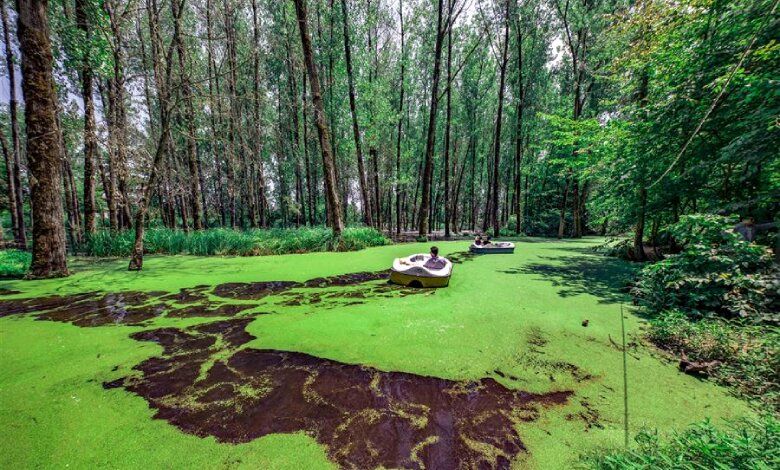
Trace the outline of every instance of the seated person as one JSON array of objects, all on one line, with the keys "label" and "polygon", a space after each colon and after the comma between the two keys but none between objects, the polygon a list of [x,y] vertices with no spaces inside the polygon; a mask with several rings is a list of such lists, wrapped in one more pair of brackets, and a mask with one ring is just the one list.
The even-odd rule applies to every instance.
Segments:
[{"label": "seated person", "polygon": [[477,236],[474,241],[474,245],[479,246],[483,245],[482,244],[482,237],[478,235]]},{"label": "seated person", "polygon": [[483,246],[488,245],[492,243],[491,241],[491,237],[488,235],[486,235],[484,239],[482,244]]},{"label": "seated person", "polygon": [[438,248],[434,245],[430,250],[430,258],[422,265],[426,268],[435,270],[442,269],[446,266],[446,261],[442,258],[438,256]]}]

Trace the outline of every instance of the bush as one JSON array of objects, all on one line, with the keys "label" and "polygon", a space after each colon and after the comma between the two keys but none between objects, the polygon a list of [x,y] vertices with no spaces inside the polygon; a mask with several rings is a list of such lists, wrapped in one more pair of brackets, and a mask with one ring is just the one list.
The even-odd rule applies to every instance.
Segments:
[{"label": "bush", "polygon": [[635,439],[637,446],[627,450],[590,457],[586,460],[591,468],[610,470],[627,469],[762,469],[778,468],[780,462],[780,421],[770,415],[755,419],[743,420],[730,423],[726,429],[718,429],[709,420],[694,425],[682,432],[674,433],[666,443],[660,439],[657,432],[643,431],[638,434]]},{"label": "bush", "polygon": [[633,237],[627,237],[625,238],[609,238],[602,244],[593,247],[593,250],[609,257],[615,257],[626,260],[633,260]]},{"label": "bush", "polygon": [[675,311],[662,313],[650,322],[649,338],[658,346],[675,354],[687,356],[690,361],[700,362],[719,361],[720,365],[713,369],[712,377],[716,382],[730,387],[739,396],[758,400],[777,411],[780,409],[780,384],[777,379],[780,375],[780,329],[770,326],[744,325],[720,319],[704,319],[691,322],[685,314]]},{"label": "bush", "polygon": [[31,253],[25,251],[13,249],[0,251],[0,278],[20,278],[25,275],[31,262]]},{"label": "bush", "polygon": [[777,271],[773,267],[770,251],[764,247],[744,241],[740,235],[728,231],[730,224],[726,218],[712,215],[689,215],[671,227],[671,232],[682,247],[681,252],[657,263],[644,267],[633,292],[652,314],[674,308],[695,317],[720,316],[748,318],[754,321],[777,321],[775,299],[780,288]]},{"label": "bush", "polygon": [[[215,255],[239,255],[243,256],[313,252],[332,250],[335,241],[331,231],[323,227],[305,227],[294,229],[256,229],[245,231],[226,229],[211,229],[191,232],[162,228],[150,228],[145,231],[144,244],[145,253],[154,254],[189,254],[202,256]],[[111,232],[101,231],[88,237],[83,246],[83,252],[88,256],[106,257],[113,256],[130,256],[134,240],[134,231]],[[384,245],[391,242],[380,233],[373,228],[355,227],[345,229],[337,249],[347,251],[359,250],[367,247]]]}]

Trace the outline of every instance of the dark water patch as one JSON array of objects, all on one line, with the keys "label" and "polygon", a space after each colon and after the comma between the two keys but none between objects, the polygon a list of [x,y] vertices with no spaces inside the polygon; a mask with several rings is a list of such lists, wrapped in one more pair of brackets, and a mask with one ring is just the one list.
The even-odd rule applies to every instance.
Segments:
[{"label": "dark water patch", "polygon": [[254,305],[248,304],[223,304],[211,302],[202,303],[181,308],[168,310],[167,317],[178,317],[182,318],[193,317],[231,317],[236,315],[241,312],[255,307]]},{"label": "dark water patch", "polygon": [[118,323],[132,325],[142,324],[146,321],[160,315],[164,309],[164,305],[153,305],[148,303],[161,293],[125,292],[102,295],[95,292],[65,296],[52,296],[37,298],[6,300],[0,300],[0,316],[20,314],[38,313],[36,319],[53,321],[68,322],[78,326],[91,327]]},{"label": "dark water patch", "polygon": [[211,287],[206,285],[199,285],[191,288],[183,288],[177,293],[167,295],[159,298],[160,300],[167,301],[173,301],[180,304],[186,304],[206,301],[208,298],[205,292]]},{"label": "dark water patch", "polygon": [[17,294],[21,293],[20,291],[11,289],[0,288],[0,296],[8,296]]},{"label": "dark water patch", "polygon": [[[181,308],[173,308],[162,299],[172,300],[171,294],[164,292],[143,292],[131,291],[105,294],[94,292],[64,296],[51,296],[39,298],[0,300],[0,317],[17,314],[37,314],[35,319],[71,323],[77,326],[93,327],[116,324],[129,325],[142,325],[155,318],[164,314],[171,317],[216,316],[233,316],[242,311],[255,306],[224,304],[211,302],[191,303],[185,302],[188,306]],[[189,298],[193,294],[189,292],[185,295]]]},{"label": "dark water patch", "polygon": [[338,286],[349,286],[382,279],[388,279],[390,270],[379,270],[381,271],[351,273],[327,277],[315,278],[304,282],[304,286],[311,288],[324,288]]},{"label": "dark water patch", "polygon": [[367,284],[359,284],[357,288],[334,290],[304,289],[297,289],[279,294],[284,299],[280,305],[289,306],[315,305],[325,308],[331,308],[364,303],[371,299],[388,298],[424,294],[426,290],[406,287],[388,283],[374,284],[366,280]]},{"label": "dark water patch", "polygon": [[[545,407],[566,403],[572,393],[568,391],[535,394],[508,389],[491,378],[474,381],[456,381],[399,372],[385,372],[370,367],[343,363],[296,352],[238,348],[254,338],[244,330],[251,319],[236,319],[215,322],[186,329],[164,328],[132,334],[135,340],[156,342],[163,347],[163,355],[146,360],[134,368],[139,374],[121,380],[124,387],[146,399],[157,412],[155,417],[166,420],[185,432],[204,437],[213,436],[221,442],[242,443],[273,433],[305,432],[327,447],[328,456],[342,467],[363,468],[385,467],[390,468],[508,468],[512,460],[526,449],[516,429],[519,423],[536,420]],[[114,388],[118,381],[104,383],[105,388]]]},{"label": "dark water patch", "polygon": [[158,304],[152,305],[148,303],[153,297],[148,294],[140,292],[128,292],[124,293],[109,294],[101,297],[82,300],[45,311],[37,316],[37,320],[45,320],[71,323],[77,326],[88,327],[101,326],[111,324],[140,325],[149,320],[162,314],[165,309],[164,305]]},{"label": "dark water patch", "polygon": [[224,298],[247,300],[258,300],[268,296],[280,293],[294,288],[303,286],[302,283],[291,281],[264,281],[266,282],[244,283],[228,283],[217,285],[213,291],[214,295]]},{"label": "dark water patch", "polygon": [[0,317],[17,314],[25,314],[66,307],[71,304],[76,304],[79,302],[92,298],[99,294],[94,293],[87,293],[70,296],[51,296],[36,298],[31,298],[7,300],[0,300]]},{"label": "dark water patch", "polygon": [[[158,292],[132,292],[108,293],[91,292],[66,296],[50,296],[41,298],[0,300],[0,317],[16,314],[38,313],[38,319],[67,322],[80,326],[101,326],[111,324],[139,325],[163,314],[172,317],[231,317],[259,305],[238,305],[213,301],[208,297],[209,289],[216,296],[225,299],[248,300],[260,300],[270,296],[282,296],[282,306],[319,305],[335,307],[361,304],[370,299],[421,294],[427,290],[409,288],[388,284],[378,284],[374,281],[387,279],[389,270],[359,272],[311,279],[305,282],[287,281],[269,281],[250,283],[224,283],[213,287],[202,285],[180,289],[178,293]],[[324,290],[338,287],[351,289]],[[466,252],[454,255],[470,255]]]}]

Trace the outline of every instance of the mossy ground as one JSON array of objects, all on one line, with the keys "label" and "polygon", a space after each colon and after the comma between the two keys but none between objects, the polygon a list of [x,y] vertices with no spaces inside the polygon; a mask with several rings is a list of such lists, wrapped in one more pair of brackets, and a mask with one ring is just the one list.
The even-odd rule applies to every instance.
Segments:
[{"label": "mossy ground", "polygon": [[[247,330],[257,338],[246,347],[296,351],[343,362],[369,365],[385,371],[401,371],[452,379],[494,378],[508,387],[535,392],[572,390],[576,393],[567,406],[543,410],[540,418],[521,426],[520,433],[528,451],[514,465],[541,468],[566,468],[591,449],[620,446],[623,439],[622,355],[620,351],[620,303],[629,300],[621,293],[635,266],[591,253],[590,248],[601,240],[553,241],[530,239],[519,242],[514,255],[485,255],[455,267],[450,287],[418,295],[369,298],[362,304],[345,306],[321,305],[283,306],[271,299]],[[111,326],[84,328],[20,316],[0,317],[0,426],[0,461],[3,467],[196,467],[313,468],[330,466],[324,448],[307,435],[272,435],[239,445],[217,443],[214,439],[189,436],[163,420],[155,420],[145,400],[122,389],[105,390],[101,383],[130,373],[132,366],[160,352],[159,345],[131,340],[127,335],[147,327]],[[195,285],[282,280],[300,281],[339,274],[388,268],[394,257],[427,250],[428,244],[383,246],[357,252],[255,257],[148,257],[143,272],[128,273],[125,260],[75,261],[70,279],[0,282],[0,288],[21,291],[7,299],[93,291],[174,291]],[[631,433],[643,428],[678,429],[707,416],[719,420],[751,414],[746,404],[715,385],[679,373],[676,367],[640,341],[644,321],[625,311],[629,340],[629,404]],[[162,318],[156,319],[153,326],[183,326],[215,320],[211,318]],[[443,254],[466,250],[468,242],[438,242]]]}]

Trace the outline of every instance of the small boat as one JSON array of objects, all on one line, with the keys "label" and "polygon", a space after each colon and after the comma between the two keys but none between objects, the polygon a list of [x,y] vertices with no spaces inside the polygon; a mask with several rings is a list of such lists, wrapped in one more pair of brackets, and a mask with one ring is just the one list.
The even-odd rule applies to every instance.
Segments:
[{"label": "small boat", "polygon": [[453,267],[452,263],[446,258],[438,257],[443,262],[443,266],[439,269],[424,266],[432,258],[427,254],[416,254],[408,257],[395,259],[391,270],[390,281],[396,284],[413,287],[446,287],[449,282]]},{"label": "small boat", "polygon": [[478,254],[513,254],[515,246],[512,242],[492,242],[485,245],[477,245],[473,243],[470,246],[470,252]]}]

